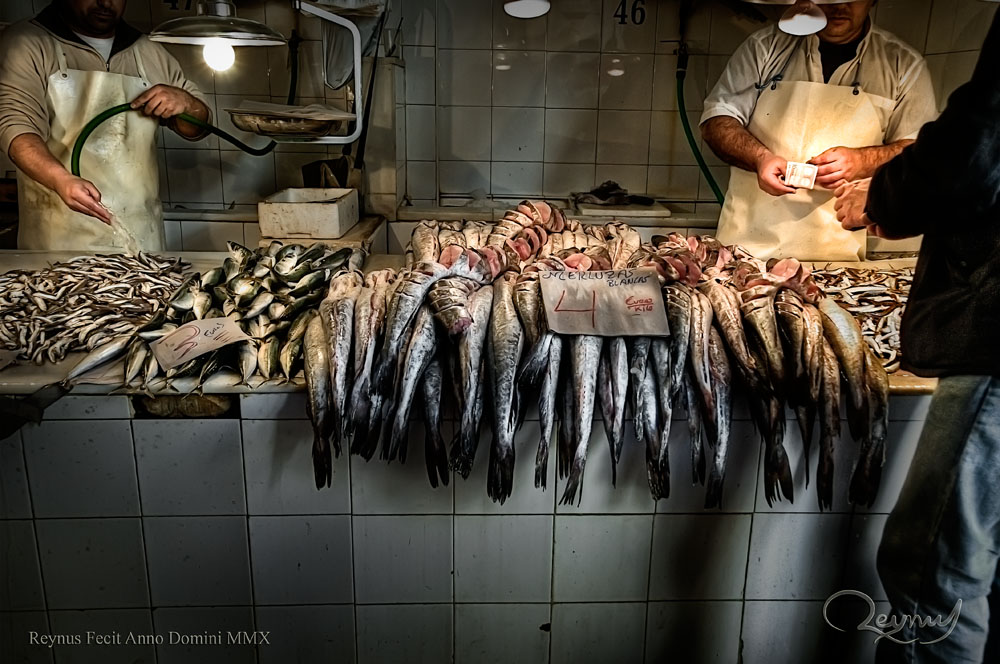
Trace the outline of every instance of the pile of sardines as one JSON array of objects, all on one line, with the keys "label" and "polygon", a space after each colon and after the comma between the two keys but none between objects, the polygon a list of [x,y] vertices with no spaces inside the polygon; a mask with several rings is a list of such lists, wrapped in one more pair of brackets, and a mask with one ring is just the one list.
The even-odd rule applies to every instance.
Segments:
[{"label": "pile of sardines", "polygon": [[[317,306],[326,294],[331,275],[342,269],[360,270],[365,257],[363,252],[350,249],[333,250],[321,243],[308,247],[298,244],[285,245],[276,241],[265,248],[251,250],[234,242],[228,242],[229,255],[220,266],[203,273],[190,274],[165,300],[163,308],[142,327],[120,334],[84,358],[68,374],[66,382],[71,383],[87,372],[124,356],[124,387],[148,392],[171,388],[177,378],[193,377],[197,379],[192,391],[200,390],[210,377],[225,369],[238,373],[242,384],[249,385],[251,378],[291,380],[301,371],[306,330],[310,321],[317,316]],[[197,356],[185,363],[163,371],[149,345],[190,321],[226,317],[237,323],[251,339]]]},{"label": "pile of sardines", "polygon": [[864,338],[889,373],[893,373],[899,369],[901,357],[900,350],[900,333],[902,318],[912,283],[914,272],[913,268],[887,269],[873,269],[843,267],[835,269],[817,270],[813,272],[814,277],[825,293],[846,308],[859,322]]},{"label": "pile of sardines", "polygon": [[182,261],[141,253],[136,256],[114,255],[85,256],[54,264],[42,270],[13,270],[0,275],[0,343],[4,349],[18,353],[18,359],[41,364],[47,360],[53,363],[63,360],[68,353],[83,350],[90,351],[120,336],[133,333],[165,309],[165,303],[183,282],[186,265]]},{"label": "pile of sardines", "polygon": [[[705,507],[720,507],[730,444],[733,392],[743,391],[764,448],[765,495],[768,502],[795,496],[787,447],[785,405],[793,408],[804,445],[807,484],[809,449],[818,429],[817,495],[820,509],[831,509],[834,489],[834,447],[840,439],[840,400],[844,389],[851,434],[861,445],[848,490],[851,502],[867,505],[874,503],[885,457],[888,413],[888,377],[851,314],[823,294],[807,268],[794,259],[762,263],[737,246],[727,248],[711,237],[658,236],[644,244],[636,231],[624,224],[584,225],[544,202],[524,201],[497,223],[421,221],[413,232],[403,271],[339,272],[305,333],[305,369],[314,434],[313,458],[317,487],[330,485],[334,456],[348,443],[351,454],[405,461],[408,428],[414,404],[422,404],[425,426],[425,459],[431,485],[447,484],[451,470],[467,479],[475,462],[481,427],[493,433],[488,454],[487,493],[502,504],[513,491],[515,452],[524,454],[527,441],[515,441],[529,403],[537,403],[541,428],[535,456],[535,487],[545,488],[552,445],[559,478],[567,478],[560,502],[579,502],[595,411],[602,416],[612,468],[617,468],[629,424],[644,447],[649,488],[655,500],[670,494],[670,457],[680,458],[668,444],[674,409],[686,409],[692,481],[706,485]],[[661,338],[563,336],[547,330],[538,273],[550,270],[603,270],[652,267],[658,274],[672,335]],[[441,426],[443,408],[457,421],[454,438],[446,444]]]}]

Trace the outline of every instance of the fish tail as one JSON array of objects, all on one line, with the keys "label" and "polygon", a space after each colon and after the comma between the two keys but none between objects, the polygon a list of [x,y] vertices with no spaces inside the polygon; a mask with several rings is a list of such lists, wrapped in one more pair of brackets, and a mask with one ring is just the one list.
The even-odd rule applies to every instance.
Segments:
[{"label": "fish tail", "polygon": [[489,497],[494,501],[502,505],[512,493],[514,463],[515,459],[513,447],[503,449],[496,439],[490,453],[487,489]]},{"label": "fish tail", "polygon": [[543,435],[540,439],[538,449],[536,454],[534,484],[536,488],[540,488],[545,491],[547,483],[547,472],[549,452],[549,439]]},{"label": "fish tail", "polygon": [[818,504],[821,511],[832,509],[834,474],[834,462],[832,438],[829,445],[827,439],[822,442],[818,463],[816,483]]},{"label": "fish tail", "polygon": [[330,486],[332,477],[332,462],[329,444],[319,435],[315,435],[312,450],[314,476],[317,489]]},{"label": "fish tail", "polygon": [[852,475],[849,491],[849,499],[852,504],[870,507],[874,504],[879,488],[885,449],[884,442],[880,441],[874,442],[867,438],[862,444],[859,458]]},{"label": "fish tail", "polygon": [[719,468],[718,465],[714,465],[707,480],[705,504],[705,509],[721,508],[722,494],[724,475],[724,471]]},{"label": "fish tail", "polygon": [[560,504],[567,505],[579,505],[582,500],[582,486],[585,464],[585,458],[573,458],[566,485],[564,492],[560,500]]},{"label": "fish tail", "polygon": [[789,461],[785,450],[780,440],[772,440],[765,454],[765,496],[770,506],[774,500],[781,500],[778,491],[791,502],[794,502],[792,480]]},{"label": "fish tail", "polygon": [[542,379],[548,368],[549,352],[551,341],[551,334],[545,334],[537,341],[528,352],[517,379],[518,384],[525,388],[537,385]]},{"label": "fish tail", "polygon": [[810,452],[814,425],[815,409],[812,405],[799,405],[795,407],[795,413],[802,440],[803,448],[803,455],[805,462],[805,484],[808,489],[810,478]]},{"label": "fish tail", "polygon": [[444,442],[439,428],[427,423],[425,434],[425,462],[430,483],[433,488],[437,488],[439,478],[442,485],[447,486],[449,481],[448,474],[448,457]]}]

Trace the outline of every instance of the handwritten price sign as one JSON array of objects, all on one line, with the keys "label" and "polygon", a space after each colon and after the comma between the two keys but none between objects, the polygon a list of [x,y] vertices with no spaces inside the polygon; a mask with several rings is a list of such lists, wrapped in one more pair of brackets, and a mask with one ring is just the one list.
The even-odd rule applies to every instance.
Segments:
[{"label": "handwritten price sign", "polygon": [[542,296],[549,328],[556,333],[577,335],[581,334],[612,337],[627,336],[669,336],[669,329],[656,270],[650,268],[590,272],[552,271],[539,272]]},{"label": "handwritten price sign", "polygon": [[201,355],[230,344],[250,339],[235,322],[227,318],[214,318],[193,321],[182,326],[151,345],[150,347],[162,369],[170,369]]}]

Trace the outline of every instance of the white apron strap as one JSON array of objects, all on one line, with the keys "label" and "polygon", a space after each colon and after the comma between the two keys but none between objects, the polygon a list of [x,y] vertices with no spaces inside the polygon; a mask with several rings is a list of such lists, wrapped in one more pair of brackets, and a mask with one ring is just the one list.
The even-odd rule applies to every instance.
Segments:
[{"label": "white apron strap", "polygon": [[68,78],[68,68],[66,55],[61,46],[57,46],[56,51],[57,63],[60,76],[64,79]]}]

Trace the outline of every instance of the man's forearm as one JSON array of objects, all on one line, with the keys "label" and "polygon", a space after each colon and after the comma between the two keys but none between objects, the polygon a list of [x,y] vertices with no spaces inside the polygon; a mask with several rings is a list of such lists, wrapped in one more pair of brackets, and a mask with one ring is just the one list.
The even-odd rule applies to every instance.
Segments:
[{"label": "man's forearm", "polygon": [[68,170],[54,157],[40,136],[30,133],[25,133],[16,137],[11,143],[9,151],[9,157],[17,167],[32,179],[55,192],[58,181],[70,175]]},{"label": "man's forearm", "polygon": [[899,155],[905,148],[914,143],[914,140],[909,139],[905,139],[884,145],[861,148],[857,149],[862,161],[862,170],[857,179],[863,179],[872,177],[879,168]]},{"label": "man's forearm", "polygon": [[759,163],[770,154],[770,150],[746,129],[740,121],[732,117],[723,116],[712,118],[704,123],[701,128],[703,137],[708,145],[719,158],[726,163],[751,172],[757,171]]},{"label": "man's forearm", "polygon": [[[183,137],[189,139],[197,139],[203,137],[207,132],[202,128],[196,125],[189,123],[178,118],[172,118],[169,123],[169,127],[174,131]],[[207,106],[203,102],[192,96],[193,103],[186,113],[204,122],[209,122],[210,118],[210,112]]]}]

